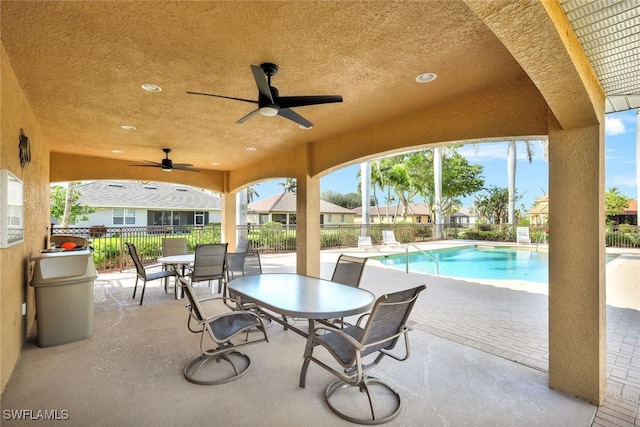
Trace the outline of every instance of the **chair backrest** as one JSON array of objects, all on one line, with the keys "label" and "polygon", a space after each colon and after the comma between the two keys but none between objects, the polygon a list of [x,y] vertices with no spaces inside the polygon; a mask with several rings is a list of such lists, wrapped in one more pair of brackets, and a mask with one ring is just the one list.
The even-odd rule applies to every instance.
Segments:
[{"label": "chair backrest", "polygon": [[[404,328],[415,303],[420,292],[426,288],[425,284],[417,287],[405,290],[383,295],[377,299],[375,303],[363,332],[360,342],[366,344],[382,340],[399,333]],[[376,346],[372,346],[362,353],[363,356],[372,353],[381,349],[390,350],[394,347],[399,339],[397,336],[395,339],[383,342]]]},{"label": "chair backrest", "polygon": [[242,252],[238,253],[234,252],[228,252],[226,262],[226,270],[228,274],[228,280],[232,280],[236,273],[244,275],[244,270],[245,260],[247,256],[247,252]]},{"label": "chair backrest", "polygon": [[242,238],[238,241],[236,248],[235,253],[247,253],[249,249],[250,240]]},{"label": "chair backrest", "polygon": [[261,263],[260,256],[258,252],[251,252],[253,253],[248,253],[245,259],[243,271],[244,271],[244,275],[255,275],[262,274],[262,268]]},{"label": "chair backrest", "polygon": [[200,321],[205,320],[206,316],[193,288],[189,282],[183,277],[179,277],[180,286],[183,288],[191,306],[192,312],[196,318]]},{"label": "chair backrest", "polygon": [[332,276],[331,281],[355,287],[359,286],[362,275],[367,258],[355,257],[342,254],[338,259]]},{"label": "chair backrest", "polygon": [[221,243],[219,244],[205,244],[196,246],[192,275],[192,280],[194,282],[207,280],[220,279],[224,278],[227,247],[227,243]]},{"label": "chair backrest", "polygon": [[359,236],[358,239],[358,247],[372,247],[372,241],[370,236]]},{"label": "chair backrest", "polygon": [[146,271],[141,261],[137,250],[134,244],[127,242],[126,241],[126,245],[136,268],[137,275],[142,279],[146,279]]},{"label": "chair backrest", "polygon": [[162,250],[163,256],[183,255],[189,253],[186,238],[162,238]]},{"label": "chair backrest", "polygon": [[382,232],[383,242],[386,243],[396,243],[397,241],[396,242],[394,231],[390,230],[383,230]]},{"label": "chair backrest", "polygon": [[516,237],[517,243],[523,242],[530,243],[529,231],[529,227],[517,227],[516,232]]}]

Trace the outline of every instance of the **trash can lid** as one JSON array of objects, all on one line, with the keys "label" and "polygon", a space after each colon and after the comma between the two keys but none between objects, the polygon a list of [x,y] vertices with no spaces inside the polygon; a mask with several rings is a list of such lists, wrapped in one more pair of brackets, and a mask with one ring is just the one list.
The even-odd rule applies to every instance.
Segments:
[{"label": "trash can lid", "polygon": [[30,283],[31,286],[61,284],[71,281],[95,279],[97,276],[92,255],[88,249],[84,251],[60,252],[45,254],[34,259],[34,267],[32,279]]}]

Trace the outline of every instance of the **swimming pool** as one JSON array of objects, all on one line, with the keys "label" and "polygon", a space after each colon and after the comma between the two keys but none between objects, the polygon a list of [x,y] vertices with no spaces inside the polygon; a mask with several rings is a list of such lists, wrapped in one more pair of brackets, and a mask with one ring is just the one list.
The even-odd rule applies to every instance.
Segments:
[{"label": "swimming pool", "polygon": [[[520,248],[504,247],[466,246],[462,247],[427,251],[429,255],[419,252],[409,253],[409,271],[436,275],[439,268],[439,275],[467,278],[490,279],[523,280],[548,284],[548,251]],[[406,270],[406,253],[374,258],[385,265],[402,270]],[[607,256],[607,262],[614,258]]]}]

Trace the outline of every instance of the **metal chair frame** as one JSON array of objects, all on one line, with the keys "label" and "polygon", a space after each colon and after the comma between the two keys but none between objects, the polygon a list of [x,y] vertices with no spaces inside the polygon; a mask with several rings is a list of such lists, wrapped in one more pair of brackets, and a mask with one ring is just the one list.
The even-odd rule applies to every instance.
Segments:
[{"label": "metal chair frame", "polygon": [[[399,393],[392,387],[379,379],[367,375],[366,371],[375,366],[386,356],[399,361],[406,360],[410,355],[407,321],[419,293],[427,287],[423,285],[415,288],[384,295],[377,299],[371,312],[361,316],[356,325],[341,329],[324,326],[317,326],[310,332],[305,349],[304,361],[300,376],[300,387],[305,388],[307,369],[312,361],[339,378],[326,387],[324,397],[326,403],[335,414],[348,421],[361,424],[381,424],[393,420],[400,412],[402,405]],[[354,387],[367,396],[370,414],[368,418],[346,413],[332,404],[332,398],[338,398],[341,391],[350,389]],[[392,410],[382,415],[376,412],[371,390],[372,386],[380,386],[390,392],[395,400]],[[339,370],[330,366],[313,355],[314,348],[320,345],[325,348],[343,369]],[[391,353],[401,336],[405,339],[405,352],[404,356]],[[378,352],[377,356],[371,363],[365,364],[363,358]],[[366,325],[361,325],[366,318]]]},{"label": "metal chair frame", "polygon": [[158,272],[148,273],[141,261],[136,246],[129,242],[125,242],[126,245],[136,268],[136,279],[132,298],[135,299],[137,288],[139,278],[143,281],[143,285],[141,294],[140,305],[142,305],[147,282],[154,280],[167,278],[171,277],[175,278],[177,273],[173,271],[163,270]]},{"label": "metal chair frame", "polygon": [[[234,298],[222,296],[198,299],[192,286],[186,279],[181,277],[177,279],[189,299],[187,306],[189,313],[187,324],[189,331],[200,334],[200,347],[202,354],[186,364],[183,370],[184,377],[190,382],[202,385],[212,385],[225,383],[236,379],[244,375],[250,368],[251,360],[247,355],[237,351],[237,348],[265,341],[268,342],[268,337],[262,319],[253,312],[244,310],[228,312],[212,316],[206,316],[202,306],[203,302],[219,300],[225,302]],[[262,334],[260,338],[255,338],[249,342],[248,338],[243,342],[233,344],[232,339],[238,335],[256,327]],[[230,374],[221,376],[219,372],[222,368],[217,363],[221,361],[226,361],[231,368]],[[207,369],[214,369],[217,374],[212,377],[207,375]],[[215,344],[215,348],[209,348],[209,341]],[[216,366],[217,370],[209,366]]]}]

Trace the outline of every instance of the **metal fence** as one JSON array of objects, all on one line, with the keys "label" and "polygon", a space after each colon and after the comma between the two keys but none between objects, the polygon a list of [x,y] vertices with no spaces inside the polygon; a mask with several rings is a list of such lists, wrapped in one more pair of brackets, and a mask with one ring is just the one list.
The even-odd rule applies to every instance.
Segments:
[{"label": "metal fence", "polygon": [[[121,227],[52,227],[52,234],[71,234],[85,237],[90,240],[96,267],[99,271],[120,270],[133,268],[133,264],[126,248],[125,242],[135,243],[143,262],[154,263],[162,253],[162,239],[166,237],[184,237],[187,241],[188,249],[193,252],[197,244],[217,243],[221,241],[221,224],[210,224],[206,226],[182,226],[178,227],[156,226]],[[476,225],[472,227],[443,227],[438,234],[433,224],[374,224],[370,225],[349,224],[345,225],[322,225],[320,233],[320,249],[336,249],[358,246],[358,236],[369,235],[374,245],[382,245],[382,230],[393,230],[397,241],[403,243],[412,243],[443,239],[462,239],[509,242],[516,242],[516,227],[508,224],[488,225]],[[296,227],[272,223],[261,225],[238,226],[238,236],[250,240],[250,250],[265,253],[292,252],[296,250]],[[636,248],[640,247],[640,228],[636,226],[621,226],[615,231],[606,231],[606,246]],[[530,231],[531,243],[547,243],[550,237],[546,228],[531,226]]]}]

